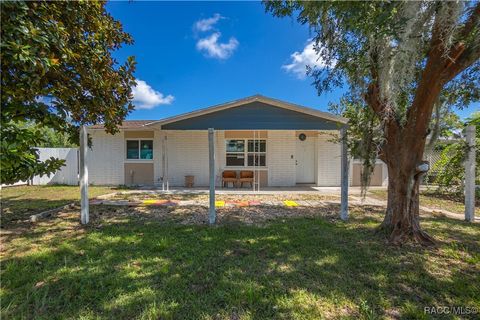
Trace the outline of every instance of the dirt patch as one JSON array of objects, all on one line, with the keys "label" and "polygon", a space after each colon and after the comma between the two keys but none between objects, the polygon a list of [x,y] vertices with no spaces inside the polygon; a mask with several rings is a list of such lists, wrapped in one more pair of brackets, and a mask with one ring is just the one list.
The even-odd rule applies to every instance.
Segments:
[{"label": "dirt patch", "polygon": [[[313,200],[324,201],[339,200],[341,197],[334,195],[310,194],[278,194],[270,195],[272,194],[260,195],[234,195],[216,194],[216,201],[274,201],[297,200]],[[119,200],[140,201],[148,199],[163,200],[174,200],[179,201],[184,200],[202,201],[208,201],[209,197],[208,194],[178,194],[156,193],[120,193],[108,196],[108,200]]]},{"label": "dirt patch", "polygon": [[[190,205],[192,206],[158,206],[134,207],[92,206],[90,212],[92,222],[108,219],[116,219],[124,217],[134,217],[142,219],[164,221],[168,220],[182,224],[208,224],[208,208],[204,206]],[[299,207],[267,206],[231,207],[217,208],[217,224],[231,224],[240,223],[252,225],[253,224],[263,224],[270,221],[282,218],[303,217],[328,217],[334,219],[338,217],[339,205],[327,205],[320,207]]]}]

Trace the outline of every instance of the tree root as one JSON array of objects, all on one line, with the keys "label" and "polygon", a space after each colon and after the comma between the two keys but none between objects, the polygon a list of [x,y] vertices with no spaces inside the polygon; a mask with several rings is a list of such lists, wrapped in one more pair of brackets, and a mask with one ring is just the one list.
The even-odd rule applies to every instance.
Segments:
[{"label": "tree root", "polygon": [[418,244],[422,246],[429,247],[435,246],[437,243],[435,239],[429,235],[424,231],[420,229],[406,229],[408,230],[402,229],[394,228],[389,237],[389,242],[393,245],[400,246],[404,244],[411,243]]},{"label": "tree root", "polygon": [[396,246],[400,246],[405,244],[410,243],[418,244],[425,247],[431,247],[437,245],[437,241],[427,233],[420,229],[399,229],[385,223],[380,224],[374,233],[380,234],[386,237],[389,243]]},{"label": "tree root", "polygon": [[384,236],[387,237],[392,233],[393,229],[393,228],[384,222],[382,222],[382,224],[378,226],[375,230],[375,234],[379,234]]}]

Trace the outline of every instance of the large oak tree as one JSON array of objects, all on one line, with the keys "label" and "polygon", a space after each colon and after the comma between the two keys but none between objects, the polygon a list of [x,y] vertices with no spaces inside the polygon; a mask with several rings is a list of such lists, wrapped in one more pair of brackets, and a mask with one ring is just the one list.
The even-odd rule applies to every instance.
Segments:
[{"label": "large oak tree", "polygon": [[130,87],[136,83],[133,74],[135,63],[132,56],[121,65],[111,54],[123,45],[132,43],[132,37],[122,29],[122,25],[106,11],[104,1],[60,1],[56,2],[38,1],[1,1],[1,141],[0,162],[2,183],[11,183],[21,180],[26,180],[36,174],[47,174],[56,171],[64,162],[54,158],[41,162],[34,147],[44,144],[46,140],[42,127],[50,128],[61,135],[65,134],[69,136],[72,143],[77,142],[80,125],[104,122],[107,131],[113,133],[133,107],[131,103],[132,95]]},{"label": "large oak tree", "polygon": [[371,131],[371,137],[381,137],[373,141],[372,150],[387,164],[389,177],[387,211],[381,227],[388,232],[391,242],[396,244],[413,241],[427,245],[434,240],[419,227],[419,185],[425,170],[423,156],[433,110],[444,89],[453,80],[464,84],[467,90],[472,81],[480,76],[478,70],[480,54],[480,3],[459,1],[383,1],[361,2],[326,1],[322,2],[293,1],[265,2],[266,9],[276,16],[296,16],[299,23],[310,25],[315,41],[315,48],[319,55],[329,67],[322,69],[307,69],[319,93],[347,83],[349,87],[349,98],[361,99],[373,117],[365,117],[365,131]]}]

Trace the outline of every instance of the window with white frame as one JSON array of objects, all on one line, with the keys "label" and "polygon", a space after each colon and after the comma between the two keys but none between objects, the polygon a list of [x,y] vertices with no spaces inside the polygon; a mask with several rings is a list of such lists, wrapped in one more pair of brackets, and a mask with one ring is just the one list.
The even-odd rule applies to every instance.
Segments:
[{"label": "window with white frame", "polygon": [[245,140],[226,140],[226,166],[244,166],[245,164]]},{"label": "window with white frame", "polygon": [[266,140],[260,139],[256,140],[250,139],[233,139],[231,140],[226,140],[226,166],[231,166],[250,167],[254,166],[259,167],[266,167]]},{"label": "window with white frame", "polygon": [[247,165],[250,166],[266,166],[266,140],[248,140],[247,151]]},{"label": "window with white frame", "polygon": [[153,140],[142,140],[126,140],[126,159],[131,160],[153,160]]}]

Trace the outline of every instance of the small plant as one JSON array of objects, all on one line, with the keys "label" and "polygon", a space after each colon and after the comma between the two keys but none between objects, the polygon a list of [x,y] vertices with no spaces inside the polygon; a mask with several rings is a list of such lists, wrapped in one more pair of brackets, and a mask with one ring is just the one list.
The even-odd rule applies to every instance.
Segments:
[{"label": "small plant", "polygon": [[365,300],[361,300],[360,302],[359,309],[360,314],[362,318],[363,319],[370,320],[374,320],[379,318],[372,307],[367,303],[369,302]]}]

